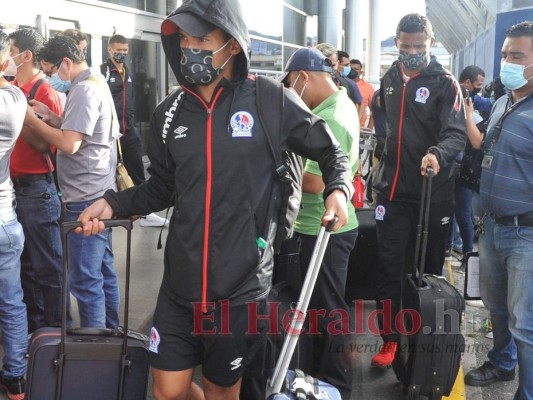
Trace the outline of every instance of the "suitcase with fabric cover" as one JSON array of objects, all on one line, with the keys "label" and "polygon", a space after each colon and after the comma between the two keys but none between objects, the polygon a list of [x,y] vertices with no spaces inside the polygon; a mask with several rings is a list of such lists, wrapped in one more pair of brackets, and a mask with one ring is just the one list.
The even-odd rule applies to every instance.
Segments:
[{"label": "suitcase with fabric cover", "polygon": [[377,295],[376,286],[377,288],[378,270],[379,266],[378,261],[378,252],[375,213],[375,208],[356,209],[357,219],[359,223],[357,240],[355,246],[350,255],[348,266],[348,270],[345,299],[348,304],[351,304],[353,300],[363,299],[364,300],[376,300]]},{"label": "suitcase with fabric cover", "polygon": [[[63,307],[62,328],[41,328],[34,332],[30,345],[27,377],[26,400],[142,400],[146,398],[148,375],[148,361],[147,336],[128,330],[129,283],[130,275],[131,220],[104,221],[107,227],[116,227],[121,226],[127,229],[126,277],[123,328],[116,330],[93,328],[84,328],[66,329],[66,307]],[[76,222],[62,223],[62,239],[64,251],[64,283],[67,278],[68,247],[65,242],[70,231],[80,225]],[[66,304],[66,285],[63,285],[63,304]]]},{"label": "suitcase with fabric cover", "polygon": [[[415,252],[415,260],[414,273],[406,275],[401,300],[401,308],[404,312],[403,317],[403,330],[400,334],[397,350],[393,364],[393,368],[398,378],[402,383],[408,399],[418,399],[423,395],[432,400],[439,400],[444,396],[450,395],[460,367],[461,354],[464,350],[464,338],[460,330],[464,303],[462,295],[444,278],[439,276],[424,274],[424,262],[427,249],[428,226],[431,189],[432,170],[428,170],[428,175],[424,178]],[[407,314],[406,310],[412,310]]]}]

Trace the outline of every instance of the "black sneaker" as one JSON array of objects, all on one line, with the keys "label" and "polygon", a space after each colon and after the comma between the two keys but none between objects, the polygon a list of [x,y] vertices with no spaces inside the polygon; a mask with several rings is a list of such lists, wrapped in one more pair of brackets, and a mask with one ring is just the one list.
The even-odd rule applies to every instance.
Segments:
[{"label": "black sneaker", "polygon": [[4,376],[3,372],[0,372],[0,387],[7,391],[7,398],[10,400],[24,400],[25,396],[25,379],[23,376],[19,377],[9,378]]},{"label": "black sneaker", "polygon": [[510,381],[514,380],[515,376],[515,371],[514,367],[511,371],[503,371],[498,369],[489,362],[487,361],[480,367],[470,371],[466,374],[464,378],[464,382],[468,385],[473,386],[477,386],[481,387],[490,385],[499,381]]},{"label": "black sneaker", "polygon": [[446,249],[445,252],[445,257],[446,259],[450,259],[452,256],[452,254],[451,249]]}]

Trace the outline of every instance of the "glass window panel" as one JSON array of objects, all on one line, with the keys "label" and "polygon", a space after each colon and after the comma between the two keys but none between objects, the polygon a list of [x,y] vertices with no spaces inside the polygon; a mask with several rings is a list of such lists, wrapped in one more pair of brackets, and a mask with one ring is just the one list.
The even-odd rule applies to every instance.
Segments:
[{"label": "glass window panel", "polygon": [[281,71],[283,67],[282,60],[282,46],[279,44],[272,43],[252,38],[251,40],[252,46],[251,69],[264,70]]},{"label": "glass window panel", "polygon": [[283,40],[288,43],[295,44],[301,46],[306,46],[306,16],[289,8],[285,7],[283,12],[284,20]]}]

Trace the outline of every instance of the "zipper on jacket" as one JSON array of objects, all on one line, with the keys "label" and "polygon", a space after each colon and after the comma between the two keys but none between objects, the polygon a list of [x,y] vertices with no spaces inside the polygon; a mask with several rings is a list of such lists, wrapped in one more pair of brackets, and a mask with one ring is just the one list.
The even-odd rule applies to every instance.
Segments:
[{"label": "zipper on jacket", "polygon": [[123,79],[122,76],[119,71],[118,71],[122,81],[123,91],[122,89],[123,101],[123,110],[122,114],[123,124],[123,131],[122,133],[124,137],[127,133],[126,120],[127,105],[126,104],[126,74],[125,65],[124,67],[124,75]]},{"label": "zipper on jacket", "polygon": [[401,104],[400,115],[400,121],[398,131],[398,141],[397,158],[396,171],[391,190],[389,198],[389,202],[393,200],[397,184],[399,177],[400,170],[401,148],[402,139],[403,125],[405,106],[405,97],[407,84],[419,75],[419,73],[412,77],[406,82],[404,82],[403,87]]},{"label": "zipper on jacket", "polygon": [[202,282],[201,309],[203,313],[207,313],[207,296],[208,278],[209,248],[211,208],[212,184],[212,112],[223,90],[222,86],[216,93],[210,106],[198,95],[185,87],[182,88],[197,98],[202,103],[206,110],[208,116],[206,130],[206,158],[207,168],[206,185],[205,206],[204,229],[204,239],[202,263]]}]

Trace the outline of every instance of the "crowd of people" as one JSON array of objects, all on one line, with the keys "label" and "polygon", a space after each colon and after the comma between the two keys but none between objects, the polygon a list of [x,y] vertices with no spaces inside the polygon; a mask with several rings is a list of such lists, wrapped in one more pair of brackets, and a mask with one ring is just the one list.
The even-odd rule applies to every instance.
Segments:
[{"label": "crowd of people", "polygon": [[[135,121],[133,75],[127,64],[128,40],[117,33],[108,40],[108,59],[98,67],[91,67],[87,59],[88,36],[77,30],[68,30],[46,41],[36,30],[24,28],[0,37],[0,153],[0,221],[1,227],[0,320],[5,356],[0,381],[10,400],[24,399],[28,336],[41,327],[71,326],[70,304],[62,304],[61,291],[65,283],[77,302],[81,327],[118,329],[120,296],[113,260],[112,233],[101,220],[142,215],[140,226],[169,226],[162,281],[151,329],[149,349],[155,399],[239,399],[243,376],[265,350],[268,326],[258,321],[259,335],[247,335],[250,301],[262,315],[267,312],[272,278],[279,267],[273,245],[279,220],[278,176],[268,131],[259,111],[259,81],[250,72],[251,41],[237,1],[220,0],[215,8],[206,0],[187,0],[161,24],[161,41],[169,64],[180,86],[155,108],[146,147],[150,178],[144,178],[143,142]],[[327,314],[314,329],[315,336],[301,343],[311,358],[304,371],[336,386],[345,400],[352,398],[352,353],[325,351],[351,341],[349,334],[334,335],[329,328],[334,313],[350,311],[345,295],[349,259],[358,237],[357,212],[352,203],[354,176],[360,172],[360,128],[372,129],[378,139],[373,158],[371,207],[375,208],[379,271],[376,305],[379,311],[388,305],[396,316],[401,310],[402,279],[414,255],[422,182],[430,167],[434,172],[425,273],[440,275],[453,243],[453,221],[459,226],[464,260],[475,249],[474,220],[478,219],[481,297],[491,316],[495,343],[484,364],[466,374],[465,383],[478,387],[515,378],[515,368],[519,366],[519,384],[514,400],[533,400],[533,357],[531,241],[533,237],[533,178],[530,165],[533,160],[533,22],[523,22],[509,28],[503,45],[500,77],[491,84],[493,97],[481,96],[486,72],[474,65],[464,68],[457,81],[430,53],[436,40],[429,19],[413,12],[400,19],[394,41],[400,54],[376,88],[364,80],[364,64],[327,42],[294,51],[277,83],[281,97],[272,99],[272,106],[282,101],[274,149],[299,155],[303,163],[302,202],[291,239],[281,247],[297,255],[290,267],[305,275],[320,226],[337,218],[310,304]],[[383,318],[377,317],[383,344],[370,363],[373,368],[390,368],[397,353],[399,332]],[[83,226],[69,236],[69,281],[62,282],[61,221],[81,221]],[[119,192],[115,178],[119,147],[135,187]],[[231,334],[198,334],[198,317],[207,332],[224,330],[224,323],[231,323]],[[202,387],[192,381],[194,369],[202,365]],[[154,213],[173,206],[170,222]],[[67,321],[62,321],[62,308],[67,308]]]}]

